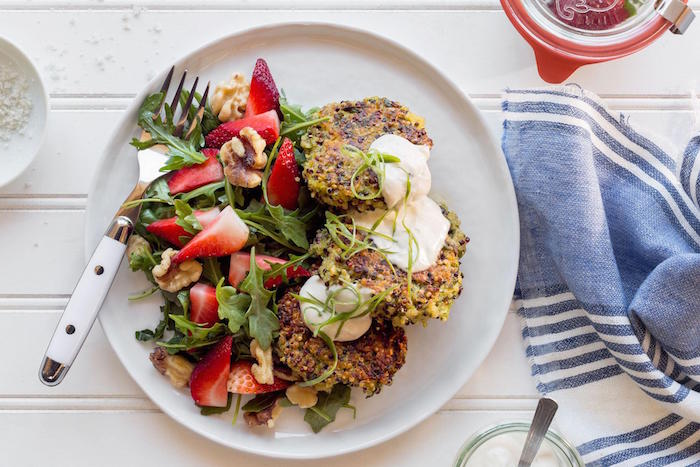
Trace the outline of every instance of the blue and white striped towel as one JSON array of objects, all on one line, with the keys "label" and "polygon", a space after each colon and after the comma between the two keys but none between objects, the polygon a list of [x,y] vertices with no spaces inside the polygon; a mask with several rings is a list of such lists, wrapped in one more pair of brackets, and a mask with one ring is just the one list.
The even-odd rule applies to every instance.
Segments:
[{"label": "blue and white striped towel", "polygon": [[680,163],[621,119],[612,116],[598,98],[573,85],[543,90],[507,91],[504,97],[504,132],[502,144],[516,188],[521,224],[521,251],[516,298],[523,325],[523,338],[539,391],[558,399],[561,407],[557,425],[577,446],[585,462],[591,465],[700,465],[700,233],[700,136],[691,141]]}]

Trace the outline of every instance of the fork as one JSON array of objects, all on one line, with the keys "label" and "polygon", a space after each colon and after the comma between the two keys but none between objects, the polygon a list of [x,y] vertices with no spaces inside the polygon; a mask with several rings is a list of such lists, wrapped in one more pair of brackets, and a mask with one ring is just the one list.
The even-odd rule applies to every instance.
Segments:
[{"label": "fork", "polygon": [[[91,328],[113,281],[127,247],[128,240],[140,215],[141,203],[126,204],[140,199],[151,184],[165,174],[160,171],[167,158],[165,146],[157,145],[138,152],[139,178],[136,185],[114,217],[110,225],[94,251],[77,284],[54,332],[40,367],[39,375],[41,382],[49,386],[54,386],[60,383],[73,363]],[[181,115],[174,127],[174,136],[182,137],[199,80],[197,76],[185,103],[181,110]],[[159,91],[164,94],[159,107],[154,113],[155,120],[162,112],[175,67],[173,66],[168,73]],[[180,100],[187,72],[184,70],[170,107],[174,115]],[[193,121],[202,120],[209,90],[208,83]],[[183,139],[189,139],[196,125],[191,124]],[[149,138],[148,133],[142,131],[141,140]]]}]

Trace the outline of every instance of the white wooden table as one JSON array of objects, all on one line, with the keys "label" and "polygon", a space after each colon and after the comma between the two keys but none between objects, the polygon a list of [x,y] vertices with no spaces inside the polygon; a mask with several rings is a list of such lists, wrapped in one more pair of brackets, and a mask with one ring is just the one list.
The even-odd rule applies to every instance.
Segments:
[{"label": "white wooden table", "polygon": [[[439,66],[472,96],[487,118],[495,137],[500,137],[500,91],[505,87],[543,86],[536,72],[532,52],[510,25],[496,0],[302,0],[140,0],[136,2],[124,0],[0,0],[0,33],[21,46],[38,64],[50,93],[49,133],[40,155],[24,176],[0,190],[0,352],[4,361],[0,378],[0,465],[14,466],[234,465],[271,466],[281,462],[231,451],[201,438],[169,419],[150,402],[125,372],[96,324],[67,380],[56,389],[41,385],[36,374],[44,349],[83,265],[83,221],[88,187],[105,139],[134,95],[154,74],[191,49],[216,38],[251,26],[280,21],[303,20],[338,22],[384,34],[412,48]],[[464,439],[478,428],[502,419],[529,417],[537,399],[520,342],[518,318],[511,311],[494,350],[466,386],[434,416],[402,436],[377,447],[328,461],[287,463],[292,465],[447,466]],[[666,35],[649,48],[629,58],[581,70],[571,79],[606,98],[612,107],[630,116],[630,122],[652,127],[669,138],[680,142],[694,126],[694,91],[700,90],[700,23],[682,37]]]}]

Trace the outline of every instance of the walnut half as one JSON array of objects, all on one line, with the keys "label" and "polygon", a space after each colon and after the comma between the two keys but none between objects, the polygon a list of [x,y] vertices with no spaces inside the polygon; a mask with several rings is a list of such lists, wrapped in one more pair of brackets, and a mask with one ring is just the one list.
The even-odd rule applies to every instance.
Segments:
[{"label": "walnut half", "polygon": [[277,398],[272,405],[258,412],[248,412],[244,413],[244,417],[248,425],[252,427],[257,426],[265,425],[269,428],[273,428],[275,420],[276,420],[282,411],[282,407],[279,402],[281,398]]},{"label": "walnut half", "polygon": [[293,385],[288,387],[285,394],[288,400],[293,404],[305,409],[315,406],[318,400],[317,391],[312,387],[305,387],[298,384]]},{"label": "walnut half", "polygon": [[177,388],[182,388],[188,385],[191,374],[194,368],[194,364],[190,362],[183,357],[176,355],[170,355],[163,347],[156,347],[149,357],[154,367],[162,374],[168,376],[172,385]]},{"label": "walnut half", "polygon": [[257,361],[257,363],[253,364],[251,368],[251,372],[259,384],[274,384],[272,349],[270,346],[267,350],[263,350],[259,345],[256,339],[253,339],[250,344],[250,350],[251,354]]},{"label": "walnut half", "polygon": [[202,265],[198,262],[194,260],[188,260],[179,264],[172,264],[172,258],[176,255],[178,251],[168,247],[162,254],[161,259],[161,263],[152,269],[153,278],[161,289],[170,292],[177,292],[190,284],[195,282],[200,278],[202,271]]},{"label": "walnut half", "polygon": [[234,73],[229,82],[223,82],[216,85],[213,96],[211,100],[211,106],[213,111],[218,117],[220,121],[225,122],[240,119],[244,114],[250,87],[241,73]]},{"label": "walnut half", "polygon": [[220,150],[220,156],[224,166],[224,172],[228,180],[232,185],[248,188],[253,188],[261,184],[263,175],[262,170],[265,166],[267,162],[267,156],[264,152],[267,143],[252,127],[245,127],[239,131],[239,136],[233,138],[222,146]]}]

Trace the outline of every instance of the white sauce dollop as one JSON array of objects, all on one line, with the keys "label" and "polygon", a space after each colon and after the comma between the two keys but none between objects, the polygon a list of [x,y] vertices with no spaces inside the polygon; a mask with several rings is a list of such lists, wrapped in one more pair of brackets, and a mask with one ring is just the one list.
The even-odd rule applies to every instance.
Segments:
[{"label": "white sauce dollop", "polygon": [[[474,451],[468,459],[466,465],[468,467],[516,467],[518,463],[525,441],[526,433],[504,433],[491,438],[486,441]],[[533,467],[558,467],[562,465],[554,451],[546,440],[542,444],[532,464]]]},{"label": "white sauce dollop", "polygon": [[[412,271],[417,272],[430,268],[437,261],[450,227],[450,222],[444,216],[438,204],[427,196],[431,187],[431,175],[428,164],[430,152],[427,146],[413,144],[405,138],[395,135],[383,135],[372,143],[370,148],[399,158],[401,162],[384,164],[386,177],[382,189],[382,195],[387,205],[394,210],[386,215],[375,230],[379,235],[369,235],[378,248],[390,251],[387,256],[391,263],[406,271],[409,267],[409,249],[413,257]],[[352,214],[355,221],[360,226],[371,228],[386,212],[379,210],[369,212]],[[405,204],[407,181],[410,177],[410,191]],[[409,230],[416,242],[409,248],[411,237]]]},{"label": "white sauce dollop", "polygon": [[[356,316],[345,321],[341,329],[342,320],[322,327],[321,331],[335,341],[351,341],[357,339],[369,330],[372,320],[369,312],[363,316],[357,316],[361,314],[367,309],[367,303],[374,293],[368,288],[353,286],[356,293],[339,285],[334,285],[327,287],[318,275],[312,275],[304,284],[299,294],[300,296],[324,303],[330,294],[335,292],[335,314],[345,313],[355,310],[352,316]],[[301,311],[307,326],[311,331],[315,331],[318,326],[333,316],[332,310],[326,309],[318,304],[300,301]]]},{"label": "white sauce dollop", "polygon": [[430,148],[425,145],[415,145],[403,137],[391,134],[387,134],[376,139],[370,146],[370,150],[374,150],[400,158],[402,162],[385,164],[385,180],[382,189],[382,195],[389,208],[395,207],[404,200],[406,190],[407,174],[410,175],[411,185],[408,202],[428,195],[431,188],[431,174],[427,163],[430,156]]}]

